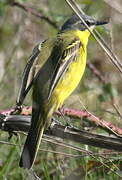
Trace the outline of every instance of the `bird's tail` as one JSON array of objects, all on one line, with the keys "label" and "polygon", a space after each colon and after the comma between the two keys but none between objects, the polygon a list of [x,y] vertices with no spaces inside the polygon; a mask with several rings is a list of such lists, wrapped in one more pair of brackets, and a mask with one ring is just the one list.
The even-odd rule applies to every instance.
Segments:
[{"label": "bird's tail", "polygon": [[[45,128],[45,124],[43,119],[39,120],[39,119],[40,118],[36,116],[38,119],[38,120],[34,117],[34,120],[36,120],[39,121],[37,122],[33,121],[32,120],[32,124],[31,126],[25,143],[21,157],[19,165],[21,167],[29,169],[32,167],[34,161],[40,144],[43,134]],[[40,120],[40,123],[37,123],[39,122]]]}]

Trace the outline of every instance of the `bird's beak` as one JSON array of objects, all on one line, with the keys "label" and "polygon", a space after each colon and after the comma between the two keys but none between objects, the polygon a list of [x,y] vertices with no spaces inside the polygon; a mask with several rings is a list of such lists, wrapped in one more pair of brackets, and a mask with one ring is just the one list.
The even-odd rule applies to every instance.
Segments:
[{"label": "bird's beak", "polygon": [[98,26],[96,25],[101,25],[108,24],[108,22],[106,21],[96,21],[95,25]]}]

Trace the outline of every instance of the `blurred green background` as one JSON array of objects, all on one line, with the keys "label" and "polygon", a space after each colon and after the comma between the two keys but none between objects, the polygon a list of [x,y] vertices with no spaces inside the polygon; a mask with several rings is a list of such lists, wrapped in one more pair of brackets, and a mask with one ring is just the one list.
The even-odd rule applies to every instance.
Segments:
[{"label": "blurred green background", "polygon": [[[19,3],[38,12],[42,13],[46,17],[48,17],[60,27],[67,18],[73,13],[64,0],[57,0],[53,1],[49,0],[16,0],[18,1],[8,0],[0,0],[0,110],[8,109],[14,107],[21,80],[23,69],[35,45],[43,40],[53,36],[57,33],[57,29],[51,25],[44,19],[39,18],[13,4],[15,2]],[[91,37],[88,46],[88,62],[92,63],[105,79],[106,83],[101,82],[89,68],[87,67],[83,78],[77,89],[69,98],[65,103],[64,107],[70,107],[80,109],[84,109],[84,106],[95,115],[113,123],[117,126],[122,128],[122,119],[119,118],[113,106],[114,102],[122,113],[122,76],[112,64],[105,53],[99,46],[97,42]],[[72,180],[83,179],[94,180],[96,179],[119,180],[122,174],[121,170],[122,170],[121,158],[120,154],[107,156],[107,160],[98,156],[90,157],[92,156],[85,156],[80,152],[74,151],[69,148],[64,148],[58,145],[43,141],[40,148],[44,149],[63,152],[71,154],[79,155],[78,157],[66,156],[66,155],[43,152],[39,151],[34,168],[35,172],[43,179],[50,179],[48,180],[57,179]],[[84,11],[87,14],[97,19],[109,20],[109,24],[97,29],[101,34],[111,48],[116,54],[121,61],[122,57],[122,2],[119,0],[114,1],[106,0],[78,0],[76,1]],[[0,179],[6,179],[10,180],[17,179],[34,179],[33,174],[24,170],[19,168],[18,166],[21,150],[20,146],[11,146],[0,144]],[[82,129],[86,127],[92,132],[103,134],[108,134],[97,127],[91,127],[91,124],[84,120],[82,121],[73,119],[74,125]],[[107,152],[109,151],[77,144],[72,142],[66,142],[83,148],[87,150],[91,150],[95,153],[99,152],[100,153]],[[8,135],[7,133],[0,131],[0,140],[7,141]],[[26,105],[31,105],[31,92],[27,97],[24,103]],[[23,138],[25,136],[21,136],[18,144],[24,143]],[[12,137],[11,142],[16,143],[17,137]]]}]

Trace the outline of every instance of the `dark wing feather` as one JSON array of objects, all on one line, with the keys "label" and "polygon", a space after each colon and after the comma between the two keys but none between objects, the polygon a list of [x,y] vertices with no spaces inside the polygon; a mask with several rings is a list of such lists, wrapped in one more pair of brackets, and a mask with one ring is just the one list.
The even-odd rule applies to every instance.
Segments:
[{"label": "dark wing feather", "polygon": [[25,67],[22,77],[21,85],[19,91],[18,96],[16,101],[17,105],[22,105],[23,102],[29,90],[31,89],[33,82],[34,77],[31,77],[33,78],[29,81],[30,74],[31,72],[32,67],[33,69],[33,64],[37,64],[37,60],[38,60],[37,58],[40,53],[41,47],[44,42],[43,40],[43,42],[37,45],[33,50],[32,54],[29,59]]},{"label": "dark wing feather", "polygon": [[59,81],[63,76],[68,69],[70,64],[76,59],[78,51],[81,46],[81,41],[78,39],[76,39],[72,41],[66,48],[63,52],[60,58],[53,74],[51,79],[50,86],[48,94],[48,99],[50,99],[51,95]]}]

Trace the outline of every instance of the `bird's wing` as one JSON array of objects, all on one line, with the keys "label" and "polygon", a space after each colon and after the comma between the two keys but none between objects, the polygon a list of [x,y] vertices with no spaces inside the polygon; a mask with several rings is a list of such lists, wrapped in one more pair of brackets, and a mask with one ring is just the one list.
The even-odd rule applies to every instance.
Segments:
[{"label": "bird's wing", "polygon": [[25,97],[30,89],[31,89],[33,82],[32,84],[34,77],[34,69],[33,67],[37,64],[38,58],[37,58],[40,53],[41,49],[41,45],[42,46],[44,42],[42,42],[36,46],[35,47],[33,50],[32,54],[29,59],[24,69],[24,71],[22,77],[21,84],[18,95],[16,102],[17,102],[17,105],[22,105],[23,101],[24,101]]},{"label": "bird's wing", "polygon": [[48,99],[50,99],[51,95],[59,81],[63,76],[66,71],[67,71],[70,64],[77,58],[78,52],[78,51],[81,46],[82,45],[80,40],[78,39],[74,39],[65,49],[62,54],[58,62],[53,74],[51,79],[50,86],[48,94]]}]

